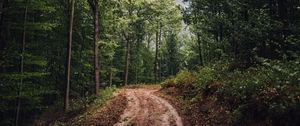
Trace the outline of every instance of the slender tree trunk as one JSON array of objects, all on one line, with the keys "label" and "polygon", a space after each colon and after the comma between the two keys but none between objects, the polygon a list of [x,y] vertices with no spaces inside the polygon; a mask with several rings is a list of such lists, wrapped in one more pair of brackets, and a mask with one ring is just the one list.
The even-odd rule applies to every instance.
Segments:
[{"label": "slender tree trunk", "polygon": [[[128,78],[129,64],[130,60],[129,62],[130,52],[130,44],[132,43],[130,43],[132,39],[133,38],[131,33],[130,32],[127,36],[124,32],[125,41],[126,39],[125,55],[125,65],[124,74],[125,72],[124,81],[124,85],[127,86],[128,84]],[[132,14],[133,10],[132,5],[132,1],[130,0],[128,0],[130,7],[128,9],[129,16],[130,22],[131,24],[132,20]]]},{"label": "slender tree trunk", "polygon": [[21,75],[20,84],[18,86],[18,93],[17,104],[16,111],[15,122],[15,126],[18,126],[19,124],[20,113],[21,105],[21,92],[23,83],[24,69],[24,58],[25,52],[26,36],[26,28],[27,18],[28,8],[27,3],[28,1],[26,0],[25,2],[24,19],[23,26],[22,41],[22,45],[21,60],[21,64],[20,69]]},{"label": "slender tree trunk", "polygon": [[147,40],[147,44],[149,50],[150,48],[151,36],[149,33]]},{"label": "slender tree trunk", "polygon": [[199,62],[199,63],[202,67],[204,65],[202,53],[202,46],[201,42],[200,35],[198,32],[197,35],[198,48]]},{"label": "slender tree trunk", "polygon": [[139,67],[135,66],[135,84],[139,83],[138,82],[138,73],[139,75],[138,71],[138,68]]},{"label": "slender tree trunk", "polygon": [[5,0],[4,0],[0,2],[0,50],[4,49],[4,42],[2,38],[2,28],[3,30],[2,26],[3,22],[3,16],[4,18],[3,14],[4,16],[3,11],[5,5],[3,4],[5,4]]},{"label": "slender tree trunk", "polygon": [[110,88],[112,88],[112,84],[113,76],[113,65],[111,60],[110,69],[109,80],[109,84]]},{"label": "slender tree trunk", "polygon": [[[143,40],[142,37],[144,37],[138,34],[135,36],[137,37],[136,42],[135,51],[133,53],[137,54],[136,59],[137,63],[140,59],[140,54],[139,56],[140,50],[140,46],[141,48],[140,42],[141,44]],[[135,76],[135,84],[138,84],[139,82],[139,69],[140,65],[138,62],[135,66],[134,64]]]},{"label": "slender tree trunk", "polygon": [[125,56],[125,71],[124,69],[125,74],[124,81],[124,85],[127,86],[128,84],[128,76],[129,62],[129,57],[130,45],[130,41],[128,37],[126,40]]},{"label": "slender tree trunk", "polygon": [[[223,42],[223,23],[221,23],[223,22],[219,23],[219,43],[221,47],[219,48],[222,49],[222,54],[224,52],[225,54],[225,44],[221,43]],[[220,7],[218,9],[218,15],[221,16],[221,12],[224,10],[222,9],[224,8]]]},{"label": "slender tree trunk", "polygon": [[[232,36],[233,50],[234,59],[237,59],[237,53],[238,49],[237,51],[238,47],[237,49],[238,45],[238,44],[236,40],[236,38],[235,34],[236,36],[235,32],[236,32],[235,28],[231,29],[234,31],[231,32]],[[236,21],[232,20],[232,25],[235,26],[235,22]]]},{"label": "slender tree trunk", "polygon": [[[0,33],[2,29],[1,25],[2,27],[2,23],[3,19],[2,21],[3,17],[3,13],[5,4],[5,0],[4,0],[0,2]],[[1,33],[0,36],[1,38]]]},{"label": "slender tree trunk", "polygon": [[99,51],[99,7],[98,2],[95,1],[96,5],[95,6],[94,21],[95,19],[94,23],[95,23],[94,25],[95,29],[94,33],[95,32],[94,39],[95,45],[94,50],[95,56],[94,54],[95,68],[95,93],[97,96],[99,92],[100,78],[100,67],[99,62],[100,64]]},{"label": "slender tree trunk", "polygon": [[[202,46],[200,38],[200,33],[197,33],[197,37],[198,49],[198,53],[199,59],[198,60],[200,65],[204,65],[204,63],[202,53]],[[195,18],[196,16],[196,21],[195,19],[194,24],[197,24],[199,22],[198,19],[199,18],[196,12],[194,15]],[[218,41],[218,37],[216,37],[217,42]]]},{"label": "slender tree trunk", "polygon": [[6,0],[2,0],[2,2],[0,4],[0,50],[3,50],[4,49],[6,45],[3,33],[2,32],[4,25],[3,27],[4,15],[4,10],[8,1]]},{"label": "slender tree trunk", "polygon": [[99,38],[98,40],[99,36],[99,24],[98,9],[96,9],[95,16],[95,37],[94,35],[95,39],[94,37],[95,41],[95,58],[94,56],[95,60],[94,58],[95,62],[95,87],[96,85],[95,89],[95,93],[98,94],[99,90],[100,80],[100,68],[99,61],[100,63],[99,54]]},{"label": "slender tree trunk", "polygon": [[158,69],[159,76],[158,74],[159,80],[160,82],[162,78],[162,72],[161,68],[162,70],[161,64],[162,66],[162,56],[160,52],[161,45],[160,47],[162,40],[162,24],[160,21],[159,26],[159,35],[158,50],[158,56],[159,54],[158,58],[159,62],[158,60],[159,64]]},{"label": "slender tree trunk", "polygon": [[[79,31],[80,35],[79,33],[80,40],[82,41],[82,44],[79,48],[80,51],[79,58],[80,59],[82,60],[84,56],[83,57],[84,51],[84,47],[83,43],[85,43],[85,29],[81,29],[83,30]],[[87,104],[88,106],[87,102],[88,102],[86,98],[86,93],[85,95],[86,91],[85,88],[87,84],[87,82],[83,82],[85,83],[81,83],[80,87],[81,85],[80,91],[81,89],[81,95],[79,95],[83,98],[82,101],[84,104],[84,108],[86,109],[88,107]],[[76,32],[75,29],[74,32]]]},{"label": "slender tree trunk", "polygon": [[111,89],[112,85],[112,80],[113,75],[112,71],[113,73],[112,69],[112,65],[109,72],[109,86]]},{"label": "slender tree trunk", "polygon": [[155,83],[157,83],[158,69],[158,47],[159,49],[158,45],[159,41],[158,38],[159,40],[158,35],[159,37],[158,33],[159,34],[157,30],[156,34],[156,38],[155,51],[155,62],[154,71],[154,75]]},{"label": "slender tree trunk", "polygon": [[72,44],[73,32],[73,28],[74,12],[75,0],[69,0],[69,21],[68,38],[67,55],[67,60],[66,73],[65,71],[66,75],[66,80],[65,91],[64,108],[65,113],[67,110],[68,112],[69,106],[69,100],[70,86],[70,82],[71,66]]},{"label": "slender tree trunk", "polygon": [[88,0],[88,1],[90,5],[94,15],[93,14],[94,22],[94,65],[95,79],[94,77],[95,85],[95,92],[96,96],[97,96],[99,92],[100,80],[100,67],[99,48],[99,5],[98,0]]}]

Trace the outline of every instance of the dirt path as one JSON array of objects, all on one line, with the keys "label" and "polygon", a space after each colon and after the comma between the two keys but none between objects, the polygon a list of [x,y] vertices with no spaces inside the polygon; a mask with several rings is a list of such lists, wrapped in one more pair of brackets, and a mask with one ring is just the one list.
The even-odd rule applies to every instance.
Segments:
[{"label": "dirt path", "polygon": [[150,89],[124,89],[125,95],[128,101],[128,105],[124,112],[121,116],[121,120],[116,124],[113,126],[132,126],[130,125],[139,126],[183,126],[182,121],[177,112],[167,101],[155,95],[154,96],[154,92],[158,90]]}]

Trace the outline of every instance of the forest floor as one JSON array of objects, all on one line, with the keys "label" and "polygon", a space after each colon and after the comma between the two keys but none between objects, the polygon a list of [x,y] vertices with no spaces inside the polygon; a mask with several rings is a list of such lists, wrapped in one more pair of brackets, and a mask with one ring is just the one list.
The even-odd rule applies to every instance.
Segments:
[{"label": "forest floor", "polygon": [[[106,106],[111,107],[110,110],[114,110],[122,108],[124,109],[122,114],[118,115],[114,118],[119,120],[113,126],[184,126],[181,118],[176,110],[169,102],[158,96],[158,91],[160,90],[160,86],[155,85],[153,86],[132,86],[126,87],[114,94],[116,98],[125,98],[127,102],[126,107],[124,107],[124,104],[109,104]],[[102,123],[105,119],[105,115],[110,115],[110,111],[105,111],[107,107],[104,107],[98,112],[102,114],[97,116],[97,112],[95,113],[92,125],[106,125]]]}]

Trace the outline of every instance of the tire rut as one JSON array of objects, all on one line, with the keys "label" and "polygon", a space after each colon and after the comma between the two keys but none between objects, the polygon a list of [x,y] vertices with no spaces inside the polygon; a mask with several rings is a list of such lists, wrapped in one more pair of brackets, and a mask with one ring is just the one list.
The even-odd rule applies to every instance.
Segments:
[{"label": "tire rut", "polygon": [[153,94],[158,90],[142,89],[125,89],[124,91],[128,102],[128,105],[121,117],[120,121],[116,124],[113,126],[127,126],[131,125],[138,126],[183,126],[182,121],[176,110],[165,100]]}]

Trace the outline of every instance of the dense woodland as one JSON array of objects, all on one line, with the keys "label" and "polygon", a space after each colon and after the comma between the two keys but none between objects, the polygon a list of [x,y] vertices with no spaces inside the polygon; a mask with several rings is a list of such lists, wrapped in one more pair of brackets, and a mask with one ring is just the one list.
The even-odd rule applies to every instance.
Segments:
[{"label": "dense woodland", "polygon": [[[184,100],[200,103],[204,102],[207,97],[218,97],[217,102],[224,106],[229,112],[227,123],[216,119],[217,123],[237,125],[253,121],[261,124],[282,125],[295,125],[300,123],[300,32],[300,0],[184,0],[186,6],[180,6],[173,0],[0,0],[0,125],[30,125],[44,111],[54,106],[65,112],[86,107],[96,98],[101,96],[101,91],[109,87],[113,88],[131,84],[137,84],[141,83],[154,84],[162,83],[163,88],[175,87],[179,93],[176,95]],[[213,121],[210,125],[217,124]]]}]

